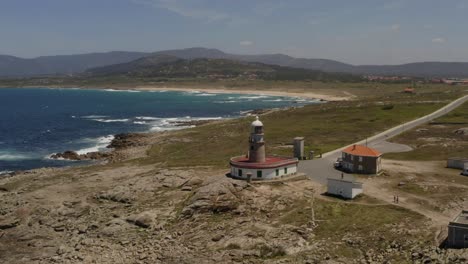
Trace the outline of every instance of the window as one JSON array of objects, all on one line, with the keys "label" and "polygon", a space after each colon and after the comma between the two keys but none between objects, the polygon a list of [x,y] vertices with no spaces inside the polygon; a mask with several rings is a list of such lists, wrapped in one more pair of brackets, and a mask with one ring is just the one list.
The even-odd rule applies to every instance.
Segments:
[{"label": "window", "polygon": [[238,171],[238,176],[241,177],[242,177],[242,171],[240,168]]},{"label": "window", "polygon": [[363,157],[361,156],[359,156],[359,162],[362,162],[363,161]]},{"label": "window", "polygon": [[258,171],[257,172],[257,178],[262,178],[262,171],[260,170]]},{"label": "window", "polygon": [[287,174],[287,168],[284,168],[284,174]]},{"label": "window", "polygon": [[254,150],[254,146],[252,145],[250,148],[250,150]]},{"label": "window", "polygon": [[343,159],[346,158],[346,152],[345,154],[343,151],[342,156]]},{"label": "window", "polygon": [[276,176],[279,176],[279,169],[276,169]]},{"label": "window", "polygon": [[358,166],[358,171],[363,171],[363,166],[361,165]]},{"label": "window", "polygon": [[351,161],[354,161],[354,157],[355,156],[351,155]]}]

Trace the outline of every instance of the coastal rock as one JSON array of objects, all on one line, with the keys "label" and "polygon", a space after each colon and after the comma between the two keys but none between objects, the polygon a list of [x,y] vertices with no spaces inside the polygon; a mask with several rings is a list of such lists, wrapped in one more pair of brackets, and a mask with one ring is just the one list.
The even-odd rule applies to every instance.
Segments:
[{"label": "coastal rock", "polygon": [[83,160],[98,160],[107,158],[111,156],[111,153],[107,152],[91,152],[84,154],[78,154],[77,152],[73,151],[66,151],[62,153],[57,153],[50,156],[51,159],[57,159],[76,160],[76,161]]},{"label": "coastal rock", "polygon": [[137,226],[145,228],[149,228],[151,225],[153,221],[153,217],[151,213],[149,212],[144,212],[139,214],[128,216],[127,218],[127,222],[134,224]]},{"label": "coastal rock", "polygon": [[468,128],[462,128],[455,130],[454,133],[458,135],[468,135]]},{"label": "coastal rock", "polygon": [[108,200],[121,203],[127,203],[127,204],[131,203],[134,199],[133,195],[128,187],[118,186],[113,189],[108,191],[101,192],[95,196],[98,199]]},{"label": "coastal rock", "polygon": [[66,151],[62,153],[57,153],[50,156],[51,159],[59,159],[76,160],[80,160],[82,159],[80,155],[77,152],[73,151]]},{"label": "coastal rock", "polygon": [[248,187],[248,183],[241,181],[235,181],[227,178],[223,178],[215,181],[216,182],[210,182],[199,188],[189,201],[188,205],[184,207],[182,214],[186,216],[190,216],[196,213],[216,212],[225,212],[234,210],[238,207],[240,200],[240,191]]},{"label": "coastal rock", "polygon": [[143,140],[147,137],[149,137],[150,136],[142,133],[122,133],[114,136],[114,138],[109,145],[108,148],[121,149],[127,148],[131,147],[142,146],[146,145],[146,142]]},{"label": "coastal rock", "polygon": [[81,155],[79,156],[86,160],[96,160],[105,159],[111,156],[111,153],[109,152],[89,152],[89,153]]}]

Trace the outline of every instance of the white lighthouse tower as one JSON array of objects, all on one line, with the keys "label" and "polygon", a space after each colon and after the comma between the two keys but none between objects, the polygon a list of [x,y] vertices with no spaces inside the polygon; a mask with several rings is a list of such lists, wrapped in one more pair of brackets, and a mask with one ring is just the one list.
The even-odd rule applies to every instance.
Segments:
[{"label": "white lighthouse tower", "polygon": [[266,156],[265,152],[264,129],[263,123],[259,119],[257,115],[255,122],[254,120],[251,124],[251,129],[249,139],[249,149],[247,158],[245,155],[231,158],[230,162],[231,168],[230,176],[237,179],[256,180],[267,180],[296,174],[297,170],[298,160],[297,158],[273,156]]},{"label": "white lighthouse tower", "polygon": [[264,138],[263,123],[260,121],[258,116],[256,116],[256,120],[252,122],[251,127],[251,133],[249,139],[249,161],[251,162],[260,163],[265,162],[265,143]]}]

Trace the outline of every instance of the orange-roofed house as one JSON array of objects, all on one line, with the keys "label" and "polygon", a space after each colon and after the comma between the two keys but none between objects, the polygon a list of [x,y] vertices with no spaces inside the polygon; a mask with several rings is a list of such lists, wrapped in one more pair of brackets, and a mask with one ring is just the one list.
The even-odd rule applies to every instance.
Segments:
[{"label": "orange-roofed house", "polygon": [[342,151],[342,160],[341,165],[343,170],[348,171],[352,173],[365,174],[378,174],[381,170],[381,158],[382,154],[378,151],[369,147],[361,145],[352,145]]}]

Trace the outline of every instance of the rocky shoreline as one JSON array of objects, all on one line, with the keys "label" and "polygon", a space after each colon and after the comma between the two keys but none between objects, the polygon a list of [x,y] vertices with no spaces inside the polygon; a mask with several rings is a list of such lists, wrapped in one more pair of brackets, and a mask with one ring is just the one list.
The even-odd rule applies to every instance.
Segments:
[{"label": "rocky shoreline", "polygon": [[106,145],[107,151],[103,151],[89,152],[84,154],[80,154],[75,151],[69,150],[65,151],[61,153],[57,153],[50,156],[51,159],[62,159],[74,161],[93,160],[104,160],[112,158],[114,155],[115,150],[122,150],[128,148],[142,146],[146,145],[143,139],[148,137],[147,133],[121,133],[115,135],[113,139],[107,147]]},{"label": "rocky shoreline", "polygon": [[[164,131],[162,132],[146,132],[136,133],[132,132],[128,133],[122,133],[116,134],[108,146],[106,151],[97,151],[80,154],[73,150],[69,150],[59,153],[52,154],[49,158],[58,160],[61,159],[73,161],[95,161],[100,160],[104,161],[116,158],[116,152],[135,147],[141,147],[148,146],[148,137],[149,139],[153,133],[165,133],[169,131]],[[209,124],[220,120],[216,119],[208,119],[206,120],[174,121],[170,122],[176,127],[181,128],[189,128]],[[243,116],[261,115],[277,111],[282,109],[256,109],[243,112]]]}]

